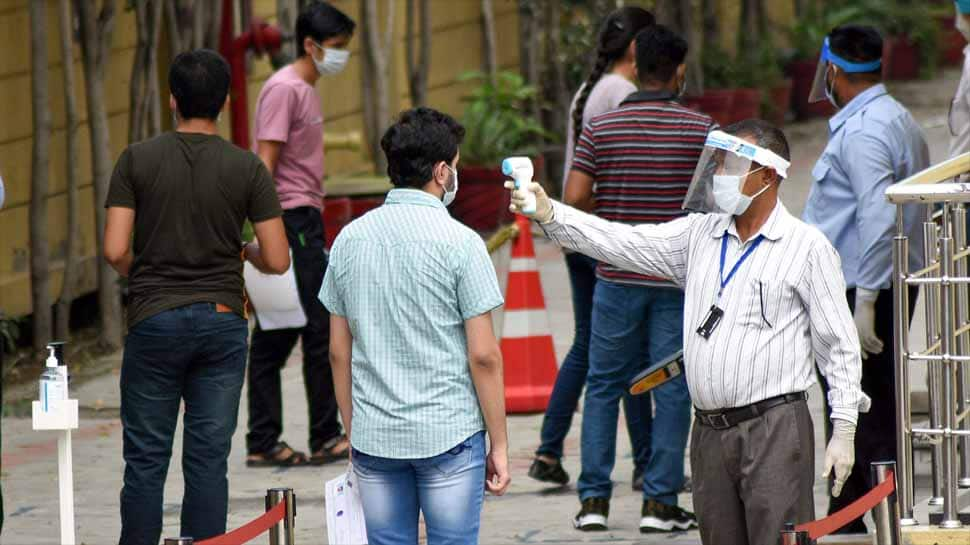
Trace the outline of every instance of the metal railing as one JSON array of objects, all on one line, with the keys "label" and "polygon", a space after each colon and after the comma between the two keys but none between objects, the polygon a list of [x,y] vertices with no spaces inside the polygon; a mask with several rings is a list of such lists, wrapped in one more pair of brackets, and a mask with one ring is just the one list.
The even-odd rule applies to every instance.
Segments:
[{"label": "metal railing", "polygon": [[[939,164],[893,186],[886,191],[887,199],[897,206],[896,233],[893,243],[893,309],[895,345],[896,416],[900,525],[916,525],[914,513],[915,493],[913,470],[913,445],[915,439],[929,437],[931,445],[932,495],[926,503],[942,506],[941,528],[961,527],[958,510],[958,487],[970,487],[970,412],[968,408],[970,390],[970,309],[968,305],[968,258],[965,202],[970,202],[970,184],[956,182],[957,178],[970,172],[970,152]],[[904,205],[925,205],[923,236],[925,264],[922,270],[909,272],[909,242],[904,223]],[[914,362],[926,363],[928,380],[929,423],[927,428],[914,428],[912,424],[910,366]],[[912,349],[909,336],[910,287],[921,286],[925,302],[926,347],[921,353]]]}]

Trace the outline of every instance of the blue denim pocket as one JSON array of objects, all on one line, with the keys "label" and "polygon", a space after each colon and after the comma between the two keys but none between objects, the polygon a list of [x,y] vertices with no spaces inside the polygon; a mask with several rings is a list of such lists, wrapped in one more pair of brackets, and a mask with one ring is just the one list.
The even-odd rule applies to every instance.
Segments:
[{"label": "blue denim pocket", "polygon": [[447,477],[466,470],[477,463],[484,463],[484,432],[478,432],[447,451],[430,459],[430,464],[443,476]]}]

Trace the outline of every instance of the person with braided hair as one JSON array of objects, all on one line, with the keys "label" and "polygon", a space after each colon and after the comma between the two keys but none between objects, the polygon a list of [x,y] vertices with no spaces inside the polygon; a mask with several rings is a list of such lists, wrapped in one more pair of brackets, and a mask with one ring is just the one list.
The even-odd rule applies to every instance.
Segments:
[{"label": "person with braided hair", "polygon": [[[575,329],[573,344],[559,370],[541,428],[541,442],[529,471],[529,476],[540,481],[564,485],[570,480],[561,463],[564,441],[569,431],[586,379],[589,362],[590,327],[597,261],[582,254],[564,251],[571,287]],[[573,99],[566,136],[567,140],[563,192],[571,169],[575,144],[585,123],[594,117],[616,109],[626,97],[637,91],[633,43],[637,32],[655,23],[652,13],[638,7],[624,7],[613,12],[606,18],[599,33],[596,61],[588,77]],[[633,489],[642,489],[643,471],[649,457],[650,411],[650,397],[624,394],[624,409],[634,458]]]}]

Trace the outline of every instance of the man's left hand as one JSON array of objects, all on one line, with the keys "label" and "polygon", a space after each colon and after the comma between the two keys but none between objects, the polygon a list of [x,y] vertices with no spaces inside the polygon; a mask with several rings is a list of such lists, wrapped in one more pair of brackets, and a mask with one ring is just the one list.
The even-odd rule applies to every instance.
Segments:
[{"label": "man's left hand", "polygon": [[841,419],[833,419],[833,432],[832,437],[826,449],[824,467],[822,478],[828,478],[834,468],[834,481],[832,487],[832,497],[838,497],[855,464],[854,449],[854,436],[856,427],[854,423]]}]

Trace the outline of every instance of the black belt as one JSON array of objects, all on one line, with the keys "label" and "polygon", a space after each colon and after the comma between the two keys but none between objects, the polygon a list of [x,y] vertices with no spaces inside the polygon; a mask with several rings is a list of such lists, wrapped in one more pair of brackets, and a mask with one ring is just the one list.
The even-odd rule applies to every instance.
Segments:
[{"label": "black belt", "polygon": [[773,397],[745,406],[723,410],[711,411],[695,410],[695,415],[699,423],[718,430],[731,428],[745,421],[758,417],[774,407],[808,399],[805,392],[786,394]]}]

